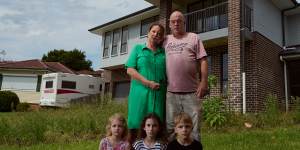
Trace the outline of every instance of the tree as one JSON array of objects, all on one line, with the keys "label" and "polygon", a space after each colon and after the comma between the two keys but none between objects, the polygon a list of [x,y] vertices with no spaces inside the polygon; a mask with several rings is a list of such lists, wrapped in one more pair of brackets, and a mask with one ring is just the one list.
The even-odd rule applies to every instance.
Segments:
[{"label": "tree", "polygon": [[58,50],[55,49],[48,52],[48,53],[43,55],[42,60],[42,61],[47,62],[59,62],[74,70],[78,71],[79,70],[83,70],[87,69],[88,70],[92,70],[91,66],[92,64],[93,63],[89,60],[86,60],[86,57],[85,52],[82,51],[77,49],[73,49],[72,51],[66,51],[62,49]]}]

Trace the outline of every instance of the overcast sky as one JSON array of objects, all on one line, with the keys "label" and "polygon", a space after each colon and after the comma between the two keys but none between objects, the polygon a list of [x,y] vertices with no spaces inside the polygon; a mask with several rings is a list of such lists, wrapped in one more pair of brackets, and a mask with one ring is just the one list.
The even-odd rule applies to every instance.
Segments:
[{"label": "overcast sky", "polygon": [[[143,0],[0,0],[0,51],[5,49],[6,53],[4,56],[4,60],[18,60],[41,59],[42,55],[53,49],[59,49],[72,50],[75,48],[85,51],[87,58],[93,62],[93,68],[98,70],[100,61],[100,36],[91,33],[87,30],[89,29],[123,16],[150,6],[152,6]],[[3,59],[3,55],[0,56]]]},{"label": "overcast sky", "polygon": [[0,0],[0,50],[6,50],[6,55],[0,55],[1,59],[10,60],[18,60],[41,59],[43,54],[45,54],[49,51],[55,49],[73,50],[75,48],[85,51],[87,58],[93,62],[93,68],[98,70],[100,61],[100,37],[89,32],[87,30],[112,20],[119,18],[123,16],[150,6],[150,4],[143,0]]}]

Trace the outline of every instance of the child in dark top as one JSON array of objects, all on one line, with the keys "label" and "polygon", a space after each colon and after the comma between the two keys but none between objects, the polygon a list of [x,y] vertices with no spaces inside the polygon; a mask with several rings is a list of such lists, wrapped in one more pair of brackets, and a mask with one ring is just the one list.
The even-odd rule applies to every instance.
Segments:
[{"label": "child in dark top", "polygon": [[202,150],[202,144],[198,141],[192,138],[191,132],[192,132],[193,125],[191,117],[187,114],[185,113],[181,113],[175,117],[174,121],[175,125],[175,129],[176,139],[170,142],[167,146],[167,150]]}]

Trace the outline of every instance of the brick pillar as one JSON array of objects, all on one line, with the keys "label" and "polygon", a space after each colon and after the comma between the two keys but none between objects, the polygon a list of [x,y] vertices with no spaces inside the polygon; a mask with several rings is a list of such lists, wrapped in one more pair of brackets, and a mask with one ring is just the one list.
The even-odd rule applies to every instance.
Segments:
[{"label": "brick pillar", "polygon": [[228,97],[229,105],[232,111],[241,112],[242,108],[242,94],[241,83],[242,85],[241,76],[241,62],[240,33],[240,0],[228,0],[228,82],[229,80]]},{"label": "brick pillar", "polygon": [[170,32],[169,26],[169,22],[168,20],[172,10],[172,0],[160,0],[160,4],[159,9],[160,9],[159,22],[161,24],[165,27],[166,31],[166,34],[169,34]]}]

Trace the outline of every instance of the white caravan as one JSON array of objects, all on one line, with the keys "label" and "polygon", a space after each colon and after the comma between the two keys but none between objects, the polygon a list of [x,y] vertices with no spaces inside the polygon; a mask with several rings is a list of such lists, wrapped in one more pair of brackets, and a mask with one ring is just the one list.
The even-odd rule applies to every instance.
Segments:
[{"label": "white caravan", "polygon": [[100,93],[102,81],[103,80],[99,77],[95,77],[88,75],[78,75],[66,73],[49,73],[51,74],[46,74],[42,76],[41,92],[40,106],[46,106],[65,107],[69,106],[71,100],[86,96]]}]

